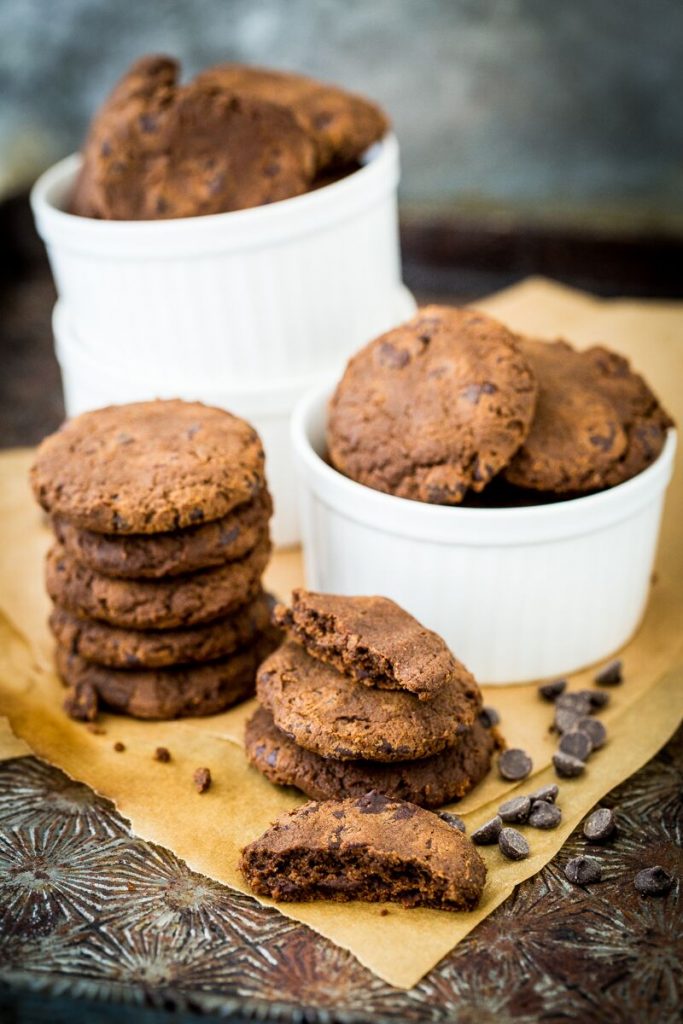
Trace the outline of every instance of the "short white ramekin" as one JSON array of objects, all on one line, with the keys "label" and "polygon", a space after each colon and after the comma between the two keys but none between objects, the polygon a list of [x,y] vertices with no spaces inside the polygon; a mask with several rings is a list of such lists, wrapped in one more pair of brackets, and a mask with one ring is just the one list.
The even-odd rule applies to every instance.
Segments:
[{"label": "short white ramekin", "polygon": [[392,598],[441,635],[482,684],[516,683],[558,676],[598,662],[618,650],[636,630],[646,605],[666,489],[672,474],[676,440],[673,429],[658,460],[633,479],[606,491],[560,503],[531,507],[487,509],[448,507],[426,504],[381,493],[346,478],[325,461],[325,428],[330,386],[312,391],[301,400],[292,418],[292,441],[301,484],[302,526],[307,582],[312,589],[340,594],[382,594]]},{"label": "short white ramekin", "polygon": [[[292,411],[302,396],[314,386],[337,378],[342,368],[338,365],[324,373],[314,373],[295,378],[290,376],[275,382],[232,384],[213,371],[210,365],[199,365],[192,376],[180,374],[171,360],[161,361],[152,369],[146,369],[131,358],[121,363],[116,352],[97,358],[84,348],[73,332],[67,310],[59,301],[53,313],[53,329],[56,353],[62,375],[66,412],[70,416],[111,404],[175,397],[200,401],[226,409],[248,420],[260,434],[267,459],[266,472],[275,507],[271,529],[276,547],[292,546],[300,541],[299,512],[296,490],[297,486],[289,428]],[[391,323],[399,323],[410,317],[415,309],[414,298],[403,287],[395,298]]]},{"label": "short white ramekin", "polygon": [[307,194],[253,209],[199,217],[145,222],[96,220],[72,215],[63,210],[81,161],[77,154],[66,158],[44,173],[32,189],[32,205],[38,230],[46,244],[60,299],[68,310],[71,328],[92,357],[107,359],[112,352],[153,372],[159,361],[171,361],[178,375],[194,377],[200,362],[226,383],[275,381],[325,371],[395,323],[394,311],[401,284],[397,207],[399,165],[396,137],[390,135],[367,151],[363,167],[344,178]]}]

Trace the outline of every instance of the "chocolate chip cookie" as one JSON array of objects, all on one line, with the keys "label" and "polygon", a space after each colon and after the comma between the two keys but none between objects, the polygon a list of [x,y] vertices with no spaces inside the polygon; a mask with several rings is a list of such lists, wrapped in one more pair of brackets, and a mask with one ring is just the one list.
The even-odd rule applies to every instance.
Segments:
[{"label": "chocolate chip cookie", "polygon": [[274,611],[275,621],[311,655],[364,684],[385,689],[400,689],[408,691],[423,699],[430,699],[442,686],[444,682],[460,672],[461,668],[443,640],[390,599],[383,597],[350,597],[316,593],[298,589],[293,592],[291,610],[279,604]]},{"label": "chocolate chip cookie", "polygon": [[351,359],[331,401],[327,437],[330,457],[334,467],[354,480],[375,489],[406,498],[440,504],[459,504],[469,490],[480,491],[507,465],[528,434],[535,409],[537,389],[535,378],[515,336],[503,326],[480,312],[429,305],[408,322],[374,340]]},{"label": "chocolate chip cookie", "polygon": [[153,670],[125,670],[102,666],[87,661],[58,645],[56,655],[58,673],[70,689],[66,705],[73,707],[73,698],[88,692],[109,709],[141,719],[167,719],[205,716],[220,712],[252,695],[258,663],[272,647],[272,640],[265,636],[261,642],[225,658],[201,665]]},{"label": "chocolate chip cookie", "polygon": [[539,383],[539,399],[530,432],[504,473],[506,480],[519,487],[559,494],[579,494],[618,484],[642,471],[660,454],[672,422],[642,378],[632,370],[626,359],[601,347],[578,351],[564,341],[548,342],[522,338],[520,346]]},{"label": "chocolate chip cookie", "polygon": [[160,578],[184,574],[238,560],[248,554],[268,534],[268,521],[272,511],[272,501],[265,487],[252,501],[235,509],[223,518],[181,530],[155,534],[105,534],[79,528],[72,522],[62,517],[54,517],[52,524],[56,537],[73,559],[101,574],[121,578]]},{"label": "chocolate chip cookie", "polygon": [[94,120],[84,151],[84,167],[72,199],[72,212],[115,220],[151,220],[214,214],[258,206],[301,194],[311,186],[317,167],[316,145],[287,107],[231,90],[208,81],[178,85],[178,64],[164,57],[141,60],[132,66]]},{"label": "chocolate chip cookie", "polygon": [[172,577],[167,580],[122,580],[100,575],[74,561],[59,544],[54,545],[48,554],[46,562],[46,584],[49,595],[55,603],[78,615],[100,620],[113,625],[135,630],[168,629],[191,626],[225,617],[255,598],[261,589],[260,577],[268,561],[271,546],[264,540],[244,559],[188,576]]},{"label": "chocolate chip cookie", "polygon": [[236,64],[224,64],[208,69],[197,77],[197,83],[216,85],[234,92],[238,95],[281,105],[291,112],[300,127],[316,145],[318,171],[354,164],[370,146],[385,135],[389,127],[388,118],[377,105],[366,99],[335,86],[319,82],[298,74]]},{"label": "chocolate chip cookie", "polygon": [[249,424],[225,411],[194,402],[160,400],[104,408],[78,416],[41,442],[30,474],[35,497],[47,512],[69,519],[79,527],[97,532],[149,534],[176,530],[225,517],[237,507],[251,501],[264,488],[264,454],[259,437]]},{"label": "chocolate chip cookie", "polygon": [[372,789],[391,799],[410,801],[424,807],[433,808],[460,799],[480,782],[489,770],[492,755],[498,741],[496,732],[486,728],[477,720],[470,729],[463,733],[456,744],[438,754],[419,760],[381,764],[368,761],[341,761],[320,756],[299,746],[276,727],[271,714],[259,707],[247,724],[245,734],[245,747],[248,761],[273,783],[296,787],[312,798],[320,800],[358,797]]},{"label": "chocolate chip cookie", "polygon": [[282,817],[243,850],[239,868],[255,893],[283,901],[335,900],[394,901],[406,907],[422,906],[450,910],[473,910],[479,903],[486,877],[486,867],[469,839],[436,815],[408,802],[392,801],[372,791],[360,798],[318,803],[313,801]]},{"label": "chocolate chip cookie", "polygon": [[405,761],[429,756],[457,743],[464,732],[472,726],[482,700],[474,679],[462,666],[429,701],[421,701],[406,691],[370,689],[309,656],[299,644],[289,640],[266,660],[259,670],[257,688],[259,703],[271,712],[276,726],[299,745],[322,756],[343,760]]},{"label": "chocolate chip cookie", "polygon": [[262,592],[254,600],[239,608],[229,616],[206,624],[183,629],[155,630],[132,630],[109,625],[105,622],[77,615],[58,605],[54,607],[49,621],[50,627],[59,645],[67,651],[104,666],[126,669],[141,668],[163,668],[191,663],[200,663],[224,657],[246,646],[269,627],[272,597]]}]

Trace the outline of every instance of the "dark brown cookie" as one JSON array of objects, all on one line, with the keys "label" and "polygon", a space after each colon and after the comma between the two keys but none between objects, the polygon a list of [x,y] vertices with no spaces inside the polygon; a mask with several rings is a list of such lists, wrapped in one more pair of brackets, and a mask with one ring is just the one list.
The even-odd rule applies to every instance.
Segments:
[{"label": "dark brown cookie", "polygon": [[468,837],[436,815],[409,802],[390,801],[372,791],[359,798],[318,803],[313,801],[282,817],[242,851],[240,867],[253,892],[284,901],[335,900],[394,901],[408,907],[422,906],[451,910],[472,910],[478,905],[486,878],[486,867]]},{"label": "dark brown cookie", "polygon": [[50,627],[60,646],[71,653],[104,666],[126,669],[141,668],[150,669],[167,667],[190,663],[200,663],[224,657],[246,646],[268,628],[272,602],[269,595],[261,593],[255,600],[237,609],[231,616],[206,624],[183,629],[157,630],[133,630],[112,626],[104,622],[74,614],[59,605],[55,606],[49,620]]},{"label": "dark brown cookie", "polygon": [[162,630],[195,625],[225,617],[256,597],[261,587],[260,578],[269,558],[270,545],[263,541],[244,559],[187,576],[173,577],[167,580],[121,580],[101,575],[71,559],[57,543],[51,548],[46,561],[46,582],[48,593],[54,602],[74,613],[128,629],[144,630],[151,629]]},{"label": "dark brown cookie", "polygon": [[299,195],[311,186],[317,167],[317,146],[286,107],[228,89],[208,81],[177,85],[178,66],[166,58],[139,61],[129,70],[95,118],[84,148],[84,167],[72,200],[72,212],[108,219],[147,220],[198,216],[248,208]]},{"label": "dark brown cookie", "polygon": [[358,160],[369,147],[385,135],[389,127],[388,118],[377,105],[366,99],[335,86],[319,82],[298,74],[236,64],[224,64],[209,69],[198,76],[197,82],[220,86],[242,97],[248,97],[281,105],[290,111],[299,125],[315,143],[319,171],[326,171],[332,168],[351,164]]},{"label": "dark brown cookie", "polygon": [[387,689],[401,689],[414,693],[422,699],[430,699],[442,686],[445,681],[458,674],[461,668],[443,640],[390,599],[383,597],[350,597],[316,593],[298,589],[293,592],[291,610],[280,604],[275,610],[275,621],[314,657],[331,665],[339,671],[367,685]]},{"label": "dark brown cookie", "polygon": [[224,564],[245,557],[268,533],[268,520],[272,510],[272,502],[268,490],[264,489],[252,501],[235,509],[224,518],[180,530],[156,534],[105,534],[82,529],[63,517],[54,517],[52,525],[57,538],[73,559],[101,574],[121,578],[166,578]]},{"label": "dark brown cookie", "polygon": [[410,801],[424,807],[433,808],[461,799],[487,774],[496,744],[496,734],[478,721],[460,737],[455,745],[436,755],[419,760],[382,764],[365,761],[342,761],[322,757],[297,745],[275,726],[270,712],[259,707],[247,724],[245,735],[245,749],[249,762],[272,782],[280,785],[295,786],[311,798],[320,800],[358,797],[372,789],[391,799]]},{"label": "dark brown cookie", "polygon": [[520,346],[539,383],[539,396],[535,416],[528,436],[504,473],[506,480],[519,487],[549,492],[578,494],[618,484],[642,471],[660,454],[672,422],[642,378],[632,370],[626,359],[601,347],[577,351],[564,341],[548,342],[521,338]]},{"label": "dark brown cookie", "polygon": [[235,508],[252,500],[264,488],[264,454],[258,435],[248,423],[224,411],[195,402],[158,401],[112,406],[77,416],[41,443],[30,474],[35,497],[46,511],[69,519],[80,527],[102,533],[134,533],[147,534],[176,530],[225,517]]},{"label": "dark brown cookie", "polygon": [[473,677],[463,668],[446,682],[430,701],[421,701],[406,691],[370,689],[309,656],[299,644],[288,640],[264,662],[258,673],[258,701],[270,711],[278,728],[300,745],[322,756],[343,760],[404,761],[429,756],[457,743],[464,732],[471,727],[481,704],[481,696]]},{"label": "dark brown cookie", "polygon": [[272,646],[272,642],[266,638],[245,649],[224,659],[202,665],[154,670],[131,671],[101,666],[85,660],[58,645],[56,651],[58,673],[73,694],[85,689],[96,693],[100,703],[112,710],[138,718],[164,720],[182,717],[198,717],[221,712],[252,695],[256,670],[260,660]]},{"label": "dark brown cookie", "polygon": [[505,327],[480,312],[429,305],[407,323],[374,340],[351,359],[331,401],[327,438],[331,461],[340,472],[369,487],[406,498],[440,504],[458,504],[470,489],[480,491],[510,460],[529,432],[536,401],[536,381],[514,337]]}]

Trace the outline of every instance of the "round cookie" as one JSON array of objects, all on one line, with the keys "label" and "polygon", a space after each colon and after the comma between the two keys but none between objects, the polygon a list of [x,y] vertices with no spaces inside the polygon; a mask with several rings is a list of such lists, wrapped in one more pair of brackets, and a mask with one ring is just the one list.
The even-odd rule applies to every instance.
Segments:
[{"label": "round cookie", "polygon": [[464,731],[470,728],[480,707],[481,697],[473,677],[458,663],[459,672],[449,678],[430,701],[422,701],[405,691],[370,689],[309,656],[300,645],[288,640],[264,662],[259,671],[257,683],[258,700],[272,715],[276,726],[299,745],[320,755],[342,761],[363,760],[390,762],[411,760],[432,755],[458,742]]},{"label": "round cookie", "polygon": [[110,709],[136,718],[165,720],[182,717],[198,717],[218,713],[253,694],[255,675],[259,662],[272,647],[272,642],[266,637],[252,647],[226,658],[202,665],[162,670],[133,671],[110,668],[88,662],[58,646],[56,654],[57,670],[62,679],[75,694],[86,690],[95,695],[95,709],[99,701]]},{"label": "round cookie", "polygon": [[35,497],[47,512],[70,519],[77,526],[97,532],[148,534],[176,530],[225,517],[237,507],[250,501],[264,488],[264,454],[259,437],[249,424],[225,411],[196,402],[155,401],[113,406],[82,414],[45,439],[39,447],[30,475]]},{"label": "round cookie", "polygon": [[107,219],[142,220],[177,218],[220,213],[262,205],[301,194],[311,186],[318,162],[315,144],[286,107],[203,81],[177,85],[178,66],[166,58],[145,58],[132,66],[94,120],[84,151],[84,170],[72,201],[73,211]]},{"label": "round cookie", "polygon": [[462,798],[487,774],[496,742],[496,734],[476,720],[471,729],[463,733],[455,745],[435,755],[420,760],[383,764],[366,761],[342,761],[322,757],[299,746],[275,727],[271,713],[259,707],[247,724],[245,734],[245,747],[248,761],[273,783],[295,786],[311,798],[320,800],[359,797],[373,789],[389,799],[406,800],[424,807],[434,808]]},{"label": "round cookie", "polygon": [[59,645],[67,651],[104,666],[126,669],[141,668],[149,669],[209,661],[224,657],[244,647],[269,627],[273,599],[263,592],[253,601],[240,608],[229,617],[185,629],[155,630],[148,631],[124,629],[93,619],[79,616],[58,605],[54,607],[49,620],[50,627]]},{"label": "round cookie", "polygon": [[327,437],[332,464],[350,478],[375,489],[409,499],[448,505],[461,503],[468,490],[480,491],[510,460],[529,432],[535,407],[537,387],[533,374],[518,346],[516,337],[495,320],[473,310],[431,306],[423,308],[412,320],[372,341],[351,359],[331,401]]},{"label": "round cookie", "polygon": [[505,479],[514,486],[548,492],[578,494],[615,485],[637,474],[649,465],[661,451],[672,422],[642,378],[631,369],[626,359],[601,347],[578,351],[564,341],[547,342],[521,338],[520,345],[538,380],[539,394],[536,412],[529,435],[504,472]]},{"label": "round cookie", "polygon": [[272,512],[272,501],[265,487],[252,501],[235,509],[224,518],[181,530],[157,534],[104,534],[82,529],[63,517],[54,517],[52,524],[57,538],[72,558],[99,573],[119,578],[166,578],[224,564],[245,557],[268,533],[268,520]]},{"label": "round cookie", "polygon": [[244,559],[188,576],[171,578],[167,580],[123,580],[100,575],[70,558],[59,544],[55,544],[48,553],[46,561],[46,584],[49,596],[57,604],[76,614],[103,621],[115,626],[139,630],[163,630],[209,622],[228,615],[256,597],[261,587],[261,575],[268,561],[271,546],[264,540]]},{"label": "round cookie", "polygon": [[215,85],[233,91],[240,96],[263,100],[287,107],[299,125],[315,143],[318,156],[318,170],[326,170],[351,164],[358,160],[369,147],[385,135],[389,127],[388,118],[377,105],[366,99],[335,86],[319,82],[298,74],[236,64],[223,64],[208,69],[197,77],[196,82]]}]

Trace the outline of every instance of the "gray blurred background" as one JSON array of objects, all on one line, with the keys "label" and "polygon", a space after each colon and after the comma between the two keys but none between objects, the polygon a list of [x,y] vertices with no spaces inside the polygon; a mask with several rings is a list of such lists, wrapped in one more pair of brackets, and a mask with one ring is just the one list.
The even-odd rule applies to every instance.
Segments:
[{"label": "gray blurred background", "polygon": [[130,61],[145,51],[165,51],[180,57],[188,77],[209,63],[229,59],[295,69],[344,84],[379,100],[392,116],[403,150],[402,199],[407,210],[455,209],[575,223],[596,218],[629,228],[673,230],[683,219],[683,4],[678,0],[264,0],[4,0],[0,8],[0,196],[20,190],[41,168],[78,146],[91,113]]},{"label": "gray blurred background", "polygon": [[55,296],[43,249],[34,231],[27,198],[30,185],[41,169],[78,147],[93,111],[132,60],[145,52],[167,52],[181,59],[186,77],[213,62],[235,60],[298,70],[345,85],[378,100],[392,117],[402,150],[401,233],[405,281],[421,300],[470,301],[531,274],[543,274],[599,294],[683,298],[683,0],[141,0],[0,0],[0,445],[32,443],[57,425],[63,413],[60,382],[52,351],[50,315]]}]

